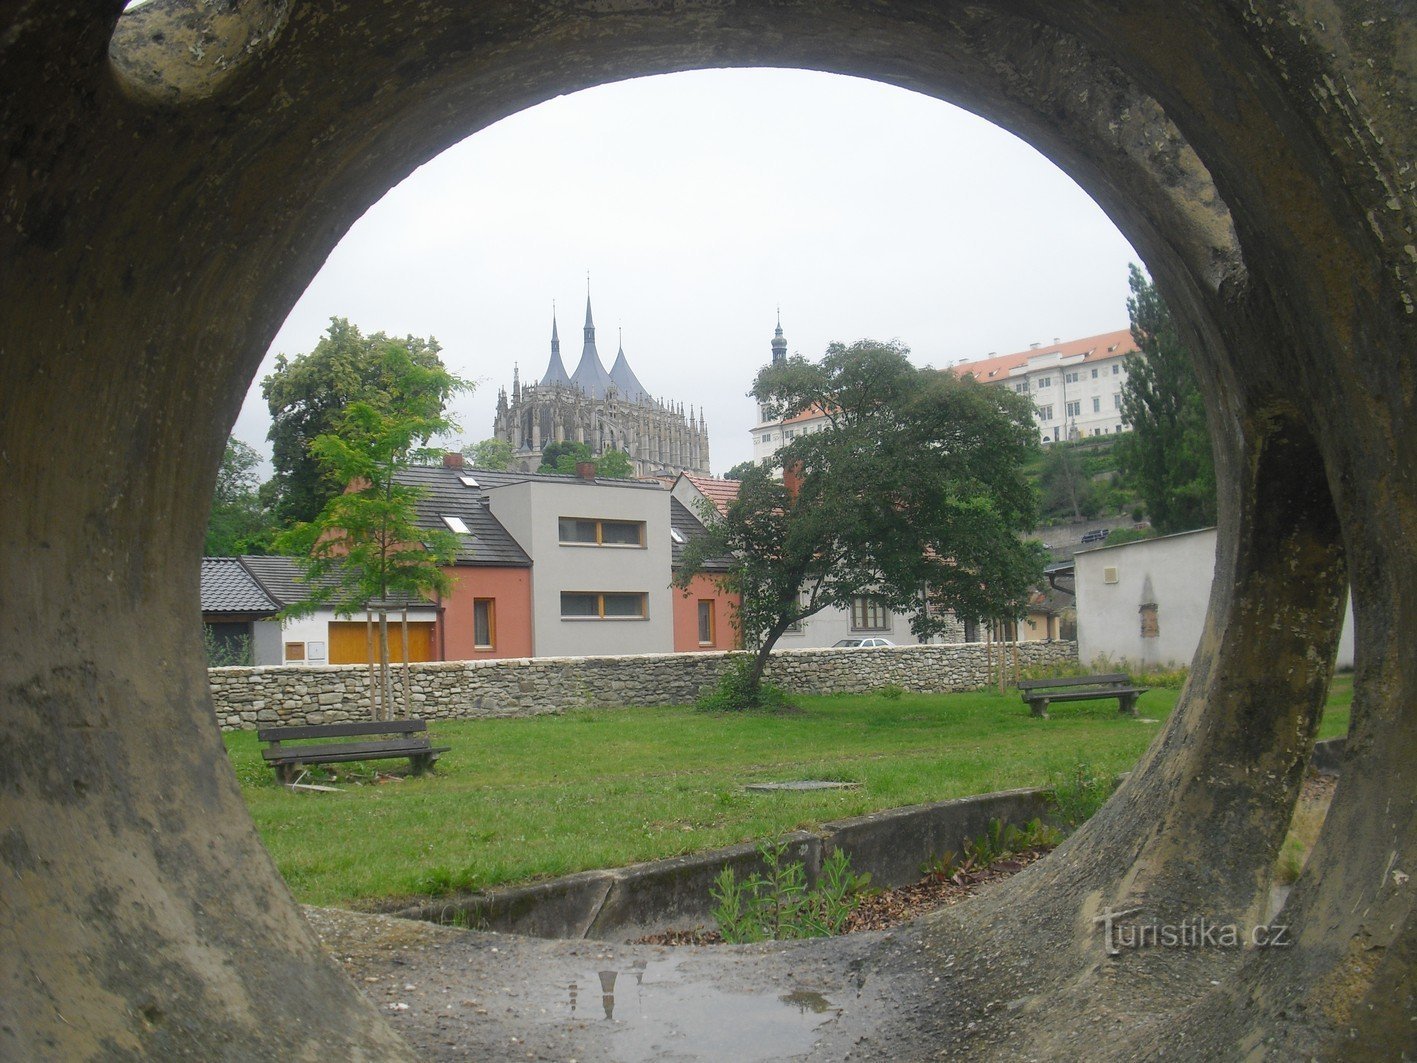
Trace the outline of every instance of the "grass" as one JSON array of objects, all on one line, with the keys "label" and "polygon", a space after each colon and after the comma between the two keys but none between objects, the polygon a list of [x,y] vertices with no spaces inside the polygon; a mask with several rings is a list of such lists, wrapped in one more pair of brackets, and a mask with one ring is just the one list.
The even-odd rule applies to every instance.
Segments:
[{"label": "grass", "polygon": [[[405,898],[474,889],[682,854],[767,837],[881,809],[1015,787],[1039,785],[1083,759],[1100,772],[1130,769],[1161,726],[1121,717],[1112,701],[1061,706],[1050,721],[1033,720],[1014,694],[967,694],[798,698],[800,714],[699,713],[687,707],[587,710],[540,718],[430,723],[435,744],[451,746],[432,776],[376,783],[369,766],[341,765],[341,793],[293,793],[275,784],[252,731],[227,734],[226,745],[261,836],[299,901],[366,908],[388,907]],[[859,782],[857,790],[762,795],[743,792],[745,782],[807,778]],[[1178,696],[1175,690],[1153,690],[1139,701],[1140,716],[1164,721]]]}]

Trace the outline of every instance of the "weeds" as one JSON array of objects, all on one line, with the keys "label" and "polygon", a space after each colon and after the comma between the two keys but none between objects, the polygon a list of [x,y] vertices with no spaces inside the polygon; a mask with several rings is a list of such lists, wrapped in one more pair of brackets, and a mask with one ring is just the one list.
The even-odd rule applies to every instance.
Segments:
[{"label": "weeds", "polygon": [[785,692],[773,684],[761,680],[755,690],[749,680],[752,664],[749,658],[741,657],[732,661],[713,689],[696,699],[695,708],[705,712],[743,711],[749,709],[776,711],[788,710],[793,708]]},{"label": "weeds", "polygon": [[905,691],[903,687],[897,684],[888,684],[877,689],[876,693],[880,696],[888,700],[894,701],[898,700],[904,695]]},{"label": "weeds", "polygon": [[991,820],[984,834],[964,841],[962,858],[957,857],[953,851],[947,852],[921,868],[924,875],[956,880],[962,874],[985,870],[996,862],[1030,851],[1052,849],[1062,841],[1062,832],[1036,818],[1021,827],[996,819]]},{"label": "weeds", "polygon": [[1087,761],[1078,761],[1068,770],[1054,773],[1051,779],[1048,796],[1050,804],[1066,831],[1071,832],[1096,813],[1115,788],[1115,778],[1098,772]]},{"label": "weeds", "polygon": [[739,883],[733,867],[724,867],[709,893],[716,903],[712,912],[725,941],[735,943],[831,936],[840,933],[859,902],[861,893],[869,881],[869,874],[858,875],[851,871],[847,854],[835,849],[824,862],[817,887],[808,888],[804,864],[800,861],[786,861],[788,844],[764,842],[758,850],[766,872],[755,872]]}]

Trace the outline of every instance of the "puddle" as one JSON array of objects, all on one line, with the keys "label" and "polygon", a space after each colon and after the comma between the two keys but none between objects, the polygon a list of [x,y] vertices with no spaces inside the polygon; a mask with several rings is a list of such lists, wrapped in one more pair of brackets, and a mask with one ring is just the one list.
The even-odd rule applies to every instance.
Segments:
[{"label": "puddle", "polygon": [[624,1062],[698,1058],[706,1046],[713,1046],[713,1057],[747,1063],[788,1059],[811,1051],[820,1027],[835,1020],[843,1010],[820,991],[778,988],[764,992],[734,991],[721,987],[714,975],[689,975],[678,970],[685,957],[638,961],[623,966],[610,963],[600,969],[586,970],[562,985],[545,1017],[597,1027],[607,1035],[611,1058]]}]

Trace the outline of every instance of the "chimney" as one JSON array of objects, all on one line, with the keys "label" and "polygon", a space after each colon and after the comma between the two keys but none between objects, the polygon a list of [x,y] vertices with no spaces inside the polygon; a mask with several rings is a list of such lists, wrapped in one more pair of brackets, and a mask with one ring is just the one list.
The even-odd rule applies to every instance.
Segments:
[{"label": "chimney", "polygon": [[594,462],[588,461],[581,461],[576,463],[575,468],[575,474],[579,479],[589,482],[593,482],[596,477],[596,467]]},{"label": "chimney", "polygon": [[795,503],[803,483],[802,464],[798,462],[790,466],[783,466],[783,482],[790,502]]},{"label": "chimney", "polygon": [[458,452],[445,452],[442,457],[442,463],[444,468],[449,469],[462,469],[464,466],[464,456]]},{"label": "chimney", "polygon": [[1031,350],[1035,350],[1039,348],[1041,344],[1037,342],[1034,342],[1029,345]]}]

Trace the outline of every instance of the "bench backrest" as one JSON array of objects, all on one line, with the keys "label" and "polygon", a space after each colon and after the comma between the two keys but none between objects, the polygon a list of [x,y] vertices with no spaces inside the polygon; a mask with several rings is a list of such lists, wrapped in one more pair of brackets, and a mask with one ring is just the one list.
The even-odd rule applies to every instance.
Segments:
[{"label": "bench backrest", "polygon": [[1122,672],[1096,675],[1067,677],[1020,681],[1016,686],[1022,691],[1060,687],[1123,685],[1131,685],[1131,678]]},{"label": "bench backrest", "polygon": [[427,723],[421,719],[373,721],[337,724],[275,727],[257,730],[257,736],[260,741],[269,742],[350,737],[374,735],[412,734],[426,731]]}]

